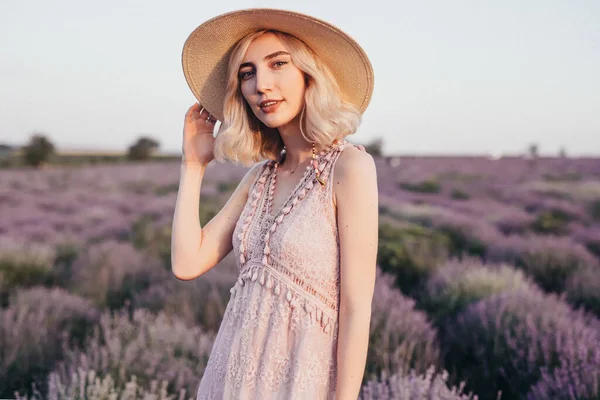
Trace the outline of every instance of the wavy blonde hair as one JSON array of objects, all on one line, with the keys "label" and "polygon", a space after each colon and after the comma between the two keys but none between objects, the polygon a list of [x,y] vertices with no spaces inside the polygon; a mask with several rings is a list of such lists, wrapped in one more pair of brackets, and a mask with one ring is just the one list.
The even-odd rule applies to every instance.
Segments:
[{"label": "wavy blonde hair", "polygon": [[314,141],[319,147],[329,146],[334,139],[340,140],[351,134],[355,133],[362,120],[361,114],[355,106],[343,98],[335,77],[330,70],[304,42],[289,34],[273,30],[261,30],[243,37],[234,48],[228,61],[228,80],[224,102],[224,117],[214,142],[214,155],[216,160],[220,162],[227,160],[246,166],[265,159],[278,159],[284,147],[284,143],[277,129],[268,127],[256,117],[242,95],[238,69],[249,46],[254,39],[268,32],[275,34],[290,54],[293,64],[304,72],[306,85],[304,106],[300,116],[300,129],[304,138],[310,142]]}]

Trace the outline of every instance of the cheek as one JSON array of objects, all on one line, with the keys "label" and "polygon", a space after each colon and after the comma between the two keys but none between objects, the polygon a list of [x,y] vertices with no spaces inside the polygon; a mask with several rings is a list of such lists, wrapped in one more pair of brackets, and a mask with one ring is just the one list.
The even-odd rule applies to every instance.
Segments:
[{"label": "cheek", "polygon": [[242,94],[242,96],[246,99],[248,99],[250,94],[248,86],[245,82],[242,82],[240,86],[240,90]]},{"label": "cheek", "polygon": [[295,73],[285,79],[286,85],[286,92],[299,102],[304,98],[305,86],[303,75]]}]

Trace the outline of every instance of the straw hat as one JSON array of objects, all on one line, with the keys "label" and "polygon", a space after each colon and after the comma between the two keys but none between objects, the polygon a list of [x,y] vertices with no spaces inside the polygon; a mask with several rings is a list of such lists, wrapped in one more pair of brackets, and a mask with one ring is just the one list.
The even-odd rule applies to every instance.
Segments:
[{"label": "straw hat", "polygon": [[374,83],[374,76],[372,66],[366,54],[356,41],[336,27],[326,22],[304,14],[279,9],[257,8],[229,12],[210,19],[199,26],[191,33],[185,42],[182,53],[182,63],[184,75],[189,86],[201,105],[219,120],[223,121],[223,106],[227,81],[227,66],[230,53],[237,42],[249,33],[264,29],[278,30],[293,35],[308,45],[332,71],[345,98],[357,107],[361,113],[365,111],[370,101]]}]

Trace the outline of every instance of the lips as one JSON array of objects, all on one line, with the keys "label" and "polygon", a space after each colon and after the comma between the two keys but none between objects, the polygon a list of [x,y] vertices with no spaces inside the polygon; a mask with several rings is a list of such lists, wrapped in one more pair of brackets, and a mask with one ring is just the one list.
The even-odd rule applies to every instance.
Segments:
[{"label": "lips", "polygon": [[281,101],[282,100],[273,100],[269,99],[271,100],[264,100],[259,103],[259,107],[263,108],[264,107],[268,105],[272,105],[272,103],[277,103]]},{"label": "lips", "polygon": [[279,106],[281,104],[282,100],[265,100],[260,103],[259,102],[259,106],[264,113],[268,113],[276,111],[276,110]]}]

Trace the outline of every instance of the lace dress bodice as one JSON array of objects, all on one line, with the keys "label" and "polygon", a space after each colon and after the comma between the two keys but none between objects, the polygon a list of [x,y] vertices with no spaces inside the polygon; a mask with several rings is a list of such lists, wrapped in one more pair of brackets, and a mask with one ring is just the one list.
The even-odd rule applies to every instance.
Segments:
[{"label": "lace dress bodice", "polygon": [[333,194],[332,172],[339,155],[350,143],[345,140],[318,155],[318,166],[324,185],[319,182],[312,166],[306,168],[303,176],[278,210],[268,210],[272,201],[275,160],[265,161],[250,188],[248,200],[235,227],[232,240],[239,272],[206,368],[198,389],[197,399],[329,399],[335,396],[339,290],[339,240]]}]

